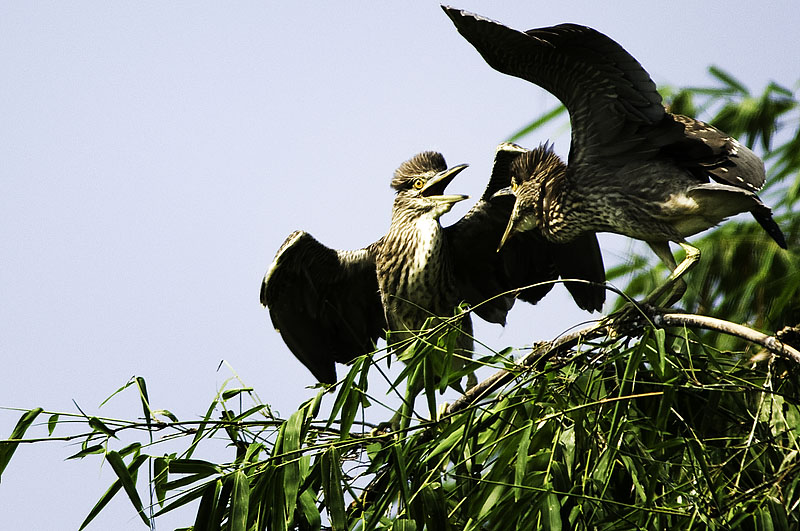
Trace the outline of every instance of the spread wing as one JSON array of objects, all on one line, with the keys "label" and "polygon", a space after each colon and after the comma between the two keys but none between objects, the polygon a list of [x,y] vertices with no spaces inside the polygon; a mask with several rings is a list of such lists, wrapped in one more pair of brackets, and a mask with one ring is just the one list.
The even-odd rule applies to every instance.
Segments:
[{"label": "spread wing", "polygon": [[748,148],[729,135],[709,124],[683,115],[672,115],[673,119],[684,125],[686,138],[664,148],[664,153],[674,158],[676,162],[693,172],[700,180],[707,182],[709,177],[723,184],[728,184],[754,192],[761,190],[766,178],[763,161]]},{"label": "spread wing", "polygon": [[468,12],[443,7],[460,32],[478,51],[490,66],[503,73],[530,81],[549,91],[565,105],[570,115],[572,134],[569,165],[588,163],[601,156],[608,163],[613,163],[617,155],[624,154],[624,161],[636,156],[646,159],[657,154],[661,146],[683,138],[683,126],[666,113],[655,84],[639,63],[615,41],[591,28],[573,24],[564,24],[522,32]]},{"label": "spread wing", "polygon": [[336,383],[335,362],[345,363],[374,349],[374,344],[386,328],[384,312],[379,293],[372,247],[354,251],[338,251],[324,246],[306,232],[296,231],[289,236],[278,251],[263,280],[260,295],[261,304],[269,308],[272,322],[292,352],[321,382]]},{"label": "spread wing", "polygon": [[[552,281],[560,278],[579,278],[602,284],[606,279],[599,247],[593,233],[567,244],[551,244],[535,231],[518,234],[508,240],[498,252],[498,247],[514,206],[514,197],[510,195],[493,197],[495,193],[511,184],[509,169],[511,163],[524,149],[506,142],[498,147],[489,183],[481,198],[465,216],[455,224],[444,229],[451,248],[454,271],[462,295],[480,317],[488,321],[503,324],[514,302],[513,295],[495,296],[525,286],[532,286],[518,293],[517,297],[532,304],[538,303],[552,288]],[[578,306],[588,310],[600,310],[605,297],[603,286],[591,286],[580,283],[566,283]]]}]

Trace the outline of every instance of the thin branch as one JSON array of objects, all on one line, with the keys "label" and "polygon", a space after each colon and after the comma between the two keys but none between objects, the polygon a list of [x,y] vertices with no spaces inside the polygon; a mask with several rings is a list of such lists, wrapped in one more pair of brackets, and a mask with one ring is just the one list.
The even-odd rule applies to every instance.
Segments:
[{"label": "thin branch", "polygon": [[720,332],[737,337],[762,346],[771,352],[788,360],[800,364],[800,351],[783,342],[775,336],[771,336],[742,325],[737,324],[716,318],[701,315],[691,314],[665,313],[653,315],[653,322],[658,326],[692,326]]},{"label": "thin branch", "polygon": [[[641,318],[640,313],[624,320],[607,319],[601,322],[562,336],[550,342],[541,343],[511,369],[501,370],[468,390],[448,407],[444,415],[452,414],[464,409],[475,402],[497,390],[517,376],[540,366],[548,360],[586,340],[609,335],[619,331],[622,325],[631,325],[636,327]],[[800,352],[776,337],[762,333],[745,326],[719,319],[695,314],[664,313],[657,309],[643,306],[639,308],[657,327],[691,326],[719,332],[738,337],[761,346],[773,353],[800,365]]]},{"label": "thin branch", "polygon": [[522,373],[539,366],[544,362],[588,339],[607,335],[609,327],[602,323],[592,325],[564,335],[551,342],[539,343],[529,354],[519,361],[513,369],[505,369],[497,372],[485,380],[479,383],[468,390],[448,407],[444,414],[447,415],[455,413],[465,408],[474,402],[490,394]]}]

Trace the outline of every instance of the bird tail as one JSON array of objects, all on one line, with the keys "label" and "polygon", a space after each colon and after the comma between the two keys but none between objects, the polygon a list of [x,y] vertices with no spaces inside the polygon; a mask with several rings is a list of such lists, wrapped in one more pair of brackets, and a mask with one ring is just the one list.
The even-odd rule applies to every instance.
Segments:
[{"label": "bird tail", "polygon": [[761,226],[782,249],[787,249],[787,244],[783,233],[773,218],[771,213],[769,210],[765,211],[757,210],[753,209],[751,213],[755,219]]}]

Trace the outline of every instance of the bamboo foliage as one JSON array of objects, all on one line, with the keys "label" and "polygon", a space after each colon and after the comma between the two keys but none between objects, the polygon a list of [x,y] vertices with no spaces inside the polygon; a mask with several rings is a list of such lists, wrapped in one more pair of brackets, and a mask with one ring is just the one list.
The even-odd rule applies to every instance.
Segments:
[{"label": "bamboo foliage", "polygon": [[[126,496],[144,525],[154,527],[161,515],[191,505],[196,516],[186,530],[285,530],[682,529],[790,529],[800,527],[800,393],[797,360],[783,354],[782,340],[797,349],[798,332],[787,329],[777,338],[757,342],[749,335],[731,336],[725,325],[704,327],[679,315],[649,315],[630,323],[617,323],[562,342],[552,336],[531,362],[515,363],[512,349],[484,355],[457,372],[448,369],[459,328],[453,327],[443,335],[419,335],[401,355],[407,364],[394,386],[401,391],[411,379],[422,384],[420,400],[398,405],[399,415],[381,424],[367,422],[386,397],[371,391],[383,351],[356,359],[338,385],[319,388],[288,418],[281,418],[248,387],[229,382],[210,403],[203,418],[184,421],[150,403],[144,378],[135,378],[112,394],[142,403],[143,419],[128,420],[36,409],[24,410],[9,439],[0,442],[0,475],[23,445],[68,440],[81,442],[72,458],[107,460],[117,478],[88,513],[83,528],[117,496]],[[690,273],[686,309],[773,333],[800,320],[800,282],[797,251],[800,228],[793,212],[800,187],[800,132],[797,101],[790,91],[770,84],[762,97],[753,97],[732,76],[714,68],[719,87],[673,91],[673,111],[716,112],[720,127],[766,149],[779,223],[787,233],[791,252],[776,251],[753,224],[730,223],[696,241],[704,254],[699,266]],[[484,364],[506,370],[493,386],[449,406],[442,404],[441,391],[458,385],[466,373]],[[629,278],[626,295],[645,294],[662,272],[643,270],[644,258],[610,272],[618,278]],[[552,111],[536,125],[564,115]],[[224,443],[225,459],[218,459],[220,442]],[[182,451],[163,451],[166,443]],[[779,137],[786,141],[770,150]]]}]

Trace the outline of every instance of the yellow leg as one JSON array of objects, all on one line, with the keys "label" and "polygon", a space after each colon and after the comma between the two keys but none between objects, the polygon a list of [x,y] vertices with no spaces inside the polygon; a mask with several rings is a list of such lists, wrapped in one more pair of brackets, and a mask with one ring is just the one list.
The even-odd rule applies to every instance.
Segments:
[{"label": "yellow leg", "polygon": [[679,300],[685,292],[686,288],[686,284],[681,277],[687,272],[699,261],[701,253],[699,249],[690,245],[686,242],[678,242],[681,247],[685,250],[686,256],[680,264],[676,264],[673,256],[669,249],[667,242],[648,242],[651,248],[671,271],[671,273],[665,282],[652,291],[642,302],[651,305],[658,305],[659,300],[666,294],[663,305],[669,307]]}]

